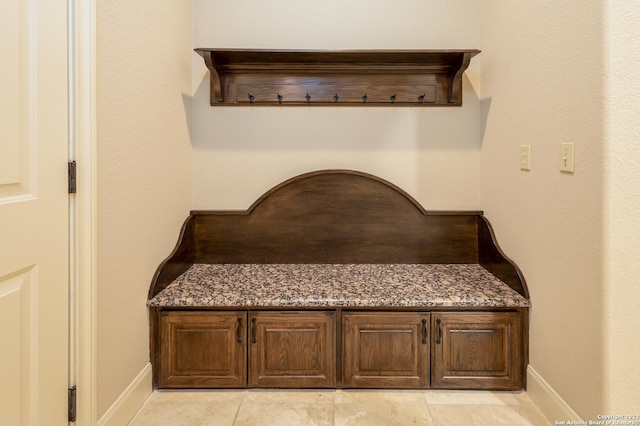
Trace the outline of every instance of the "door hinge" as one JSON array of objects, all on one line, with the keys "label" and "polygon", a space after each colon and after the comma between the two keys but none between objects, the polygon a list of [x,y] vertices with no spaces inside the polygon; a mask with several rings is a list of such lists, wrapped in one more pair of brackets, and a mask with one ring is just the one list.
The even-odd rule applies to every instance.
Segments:
[{"label": "door hinge", "polygon": [[75,422],[76,420],[76,407],[77,395],[76,386],[74,386],[68,390],[68,422]]},{"label": "door hinge", "polygon": [[75,194],[76,192],[76,161],[73,160],[68,162],[68,193],[71,194]]}]

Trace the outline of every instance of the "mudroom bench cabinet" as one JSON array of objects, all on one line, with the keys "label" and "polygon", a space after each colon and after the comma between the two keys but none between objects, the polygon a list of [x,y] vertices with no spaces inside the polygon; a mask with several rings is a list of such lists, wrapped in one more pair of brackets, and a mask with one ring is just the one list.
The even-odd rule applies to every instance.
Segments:
[{"label": "mudroom bench cabinet", "polygon": [[175,250],[157,269],[149,291],[150,329],[150,352],[155,388],[413,388],[518,390],[524,388],[528,351],[528,311],[530,304],[525,281],[516,265],[502,253],[482,212],[428,212],[401,189],[375,176],[343,169],[308,173],[281,183],[261,197],[246,211],[193,211],[185,223]]}]

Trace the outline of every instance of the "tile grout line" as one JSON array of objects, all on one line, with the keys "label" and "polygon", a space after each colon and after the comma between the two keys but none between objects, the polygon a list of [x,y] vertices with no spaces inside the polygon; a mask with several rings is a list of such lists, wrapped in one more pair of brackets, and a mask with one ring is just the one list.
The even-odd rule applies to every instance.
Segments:
[{"label": "tile grout line", "polygon": [[247,390],[243,390],[245,391],[242,391],[242,395],[238,404],[233,420],[231,424],[232,426],[236,424],[237,419],[241,408],[245,400],[247,394]]}]

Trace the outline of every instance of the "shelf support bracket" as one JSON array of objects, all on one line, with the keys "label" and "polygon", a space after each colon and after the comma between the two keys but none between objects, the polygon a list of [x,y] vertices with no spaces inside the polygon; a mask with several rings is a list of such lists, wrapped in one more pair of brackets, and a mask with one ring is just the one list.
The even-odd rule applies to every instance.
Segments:
[{"label": "shelf support bracket", "polygon": [[213,52],[203,52],[202,56],[203,56],[206,66],[210,72],[210,101],[211,105],[218,103],[225,102],[222,93],[222,89],[224,86],[224,73],[221,66],[217,65],[213,57]]},{"label": "shelf support bracket", "polygon": [[469,53],[463,53],[460,58],[458,66],[451,69],[447,76],[448,82],[448,93],[447,102],[454,104],[461,104],[462,100],[462,77],[469,65],[473,55]]}]

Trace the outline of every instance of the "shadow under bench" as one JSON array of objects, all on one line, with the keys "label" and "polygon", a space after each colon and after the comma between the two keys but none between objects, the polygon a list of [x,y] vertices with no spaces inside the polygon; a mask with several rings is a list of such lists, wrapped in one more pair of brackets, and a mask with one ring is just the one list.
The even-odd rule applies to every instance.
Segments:
[{"label": "shadow under bench", "polygon": [[151,362],[155,388],[233,388],[256,387],[313,388],[524,389],[528,351],[528,291],[519,269],[498,248],[491,227],[481,212],[427,212],[405,192],[380,178],[353,171],[333,170],[304,174],[274,187],[246,211],[195,211],[185,222],[176,248],[157,270],[149,292]]}]

